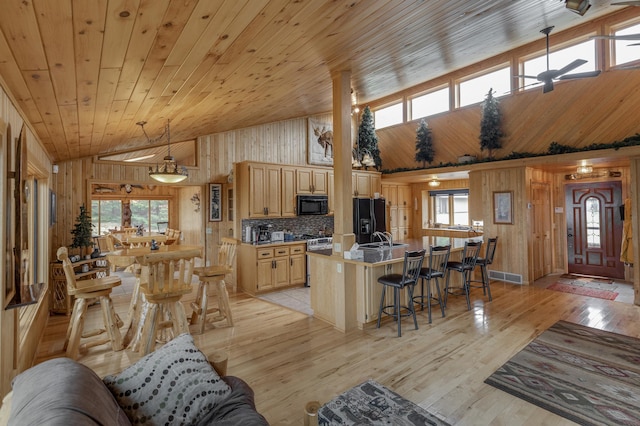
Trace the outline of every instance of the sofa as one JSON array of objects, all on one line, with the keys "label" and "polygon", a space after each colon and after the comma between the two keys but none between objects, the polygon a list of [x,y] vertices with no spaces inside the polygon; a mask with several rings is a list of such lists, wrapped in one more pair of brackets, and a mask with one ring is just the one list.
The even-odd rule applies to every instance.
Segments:
[{"label": "sofa", "polygon": [[150,425],[268,425],[266,419],[256,411],[253,391],[249,385],[240,378],[218,374],[204,354],[195,346],[191,334],[182,334],[133,364],[117,375],[110,375],[100,379],[89,367],[68,358],[56,358],[37,365],[16,376],[12,383],[12,390],[3,401],[0,418],[10,425],[37,425],[41,426],[78,424],[117,425],[145,424]]}]

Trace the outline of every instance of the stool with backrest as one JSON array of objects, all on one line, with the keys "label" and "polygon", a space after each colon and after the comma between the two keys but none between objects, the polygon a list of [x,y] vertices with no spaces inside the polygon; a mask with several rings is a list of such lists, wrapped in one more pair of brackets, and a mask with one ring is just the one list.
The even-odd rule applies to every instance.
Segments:
[{"label": "stool with backrest", "polygon": [[471,310],[469,291],[470,282],[482,244],[482,241],[466,241],[464,247],[460,261],[447,261],[447,268],[444,304],[446,308],[449,293],[450,294],[454,294],[455,290],[450,287],[450,278],[451,272],[457,272],[461,274],[462,286],[462,291],[465,295],[467,304],[467,309]]},{"label": "stool with backrest", "polygon": [[[94,337],[106,333],[107,337],[90,340],[83,344],[82,348],[88,348],[110,342],[113,350],[118,351],[122,349],[123,345],[119,327],[122,323],[115,312],[110,295],[113,288],[122,284],[119,277],[108,276],[100,278],[88,279],[76,281],[74,269],[68,255],[67,247],[60,247],[57,251],[57,258],[62,262],[67,284],[67,292],[69,297],[75,297],[73,309],[66,336],[64,349],[68,358],[77,359],[80,348],[81,338]],[[98,299],[102,310],[105,329],[83,331],[88,304],[92,299]]]},{"label": "stool with backrest", "polygon": [[157,335],[169,329],[174,337],[184,333],[189,333],[188,321],[180,298],[192,292],[192,280],[195,258],[200,256],[200,249],[185,250],[169,252],[152,252],[143,256],[141,261],[142,269],[139,287],[145,301],[141,317],[143,321],[140,350],[144,356],[154,350]]},{"label": "stool with backrest", "polygon": [[[425,250],[409,251],[405,252],[403,266],[403,271],[401,275],[396,273],[380,276],[378,280],[383,286],[377,322],[377,328],[380,328],[381,317],[383,313],[397,319],[397,329],[398,337],[401,337],[401,320],[403,316],[413,316],[415,329],[418,329],[417,320],[413,300],[413,291],[419,275],[425,255]],[[393,305],[384,306],[387,287],[392,287],[394,291],[393,298]],[[407,288],[407,301],[406,306],[401,306],[401,291]],[[406,311],[402,313],[402,308]]]},{"label": "stool with backrest", "polygon": [[[217,264],[208,267],[196,268],[194,272],[200,279],[196,300],[191,305],[193,312],[191,318],[191,325],[197,325],[198,333],[203,333],[207,320],[214,322],[220,321],[226,319],[227,326],[233,326],[233,320],[229,302],[228,293],[224,279],[226,275],[233,272],[233,264],[238,244],[238,240],[231,238],[223,237],[218,252],[218,260]],[[210,289],[210,285],[214,288],[217,295],[217,307],[209,307]],[[236,290],[234,285],[234,293]]]},{"label": "stool with backrest", "polygon": [[[436,300],[440,307],[443,318],[445,316],[444,303],[439,280],[445,277],[447,263],[449,258],[450,250],[450,245],[445,246],[431,246],[427,265],[422,267],[420,271],[419,277],[421,281],[421,290],[420,295],[414,297],[414,302],[420,305],[423,311],[426,303],[428,310],[428,322],[432,323],[432,308],[431,310],[432,301]],[[437,292],[437,298],[432,295],[432,280]],[[427,284],[426,294],[424,288],[425,280]]]},{"label": "stool with backrest", "polygon": [[487,240],[485,255],[484,257],[479,257],[476,262],[476,267],[480,266],[481,274],[481,280],[471,280],[470,282],[482,283],[481,285],[471,286],[474,287],[481,287],[483,290],[483,294],[488,296],[490,302],[492,298],[490,287],[490,282],[488,274],[487,265],[492,264],[494,259],[496,250],[498,237],[494,237]]}]

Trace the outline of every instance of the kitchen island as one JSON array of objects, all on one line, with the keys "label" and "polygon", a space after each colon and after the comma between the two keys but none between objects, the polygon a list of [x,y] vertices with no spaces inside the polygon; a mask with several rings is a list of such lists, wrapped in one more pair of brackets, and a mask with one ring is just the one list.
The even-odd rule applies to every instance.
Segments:
[{"label": "kitchen island", "polygon": [[[314,316],[331,324],[340,331],[346,332],[356,329],[363,329],[377,320],[380,299],[382,292],[382,285],[377,282],[378,277],[391,273],[402,273],[404,256],[405,251],[425,249],[427,253],[425,260],[427,263],[430,246],[451,245],[450,259],[459,260],[466,241],[480,241],[483,237],[465,238],[426,236],[418,240],[405,241],[403,245],[377,250],[366,250],[363,259],[345,259],[340,255],[333,255],[331,250],[308,252],[309,260],[309,275],[311,291],[310,298]],[[459,274],[452,274],[451,286],[461,286]],[[417,285],[415,295],[420,295],[420,289]],[[444,290],[444,279],[441,286]],[[392,303],[390,298],[386,304]]]}]

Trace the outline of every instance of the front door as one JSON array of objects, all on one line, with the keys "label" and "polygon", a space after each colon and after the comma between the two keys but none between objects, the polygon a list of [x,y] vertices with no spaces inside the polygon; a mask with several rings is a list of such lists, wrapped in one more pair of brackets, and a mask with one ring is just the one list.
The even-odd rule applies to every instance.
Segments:
[{"label": "front door", "polygon": [[565,198],[567,213],[567,233],[568,273],[603,276],[614,278],[624,278],[624,266],[620,259],[622,232],[622,222],[619,208],[622,204],[622,193],[620,181],[577,184],[568,184],[565,188]]}]

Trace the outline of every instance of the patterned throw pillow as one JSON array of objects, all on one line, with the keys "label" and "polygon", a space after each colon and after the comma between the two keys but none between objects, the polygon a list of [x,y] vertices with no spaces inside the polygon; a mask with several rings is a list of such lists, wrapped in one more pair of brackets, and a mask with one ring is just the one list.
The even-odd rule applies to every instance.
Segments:
[{"label": "patterned throw pillow", "polygon": [[222,403],[231,391],[230,387],[222,380],[208,362],[205,356],[194,344],[192,336],[188,334],[182,334],[133,364],[118,375],[106,376],[103,380],[127,415],[132,424],[194,424],[216,405]]}]

